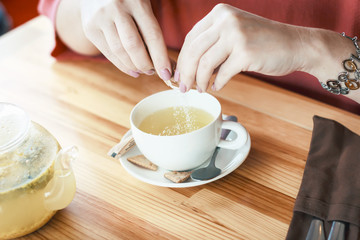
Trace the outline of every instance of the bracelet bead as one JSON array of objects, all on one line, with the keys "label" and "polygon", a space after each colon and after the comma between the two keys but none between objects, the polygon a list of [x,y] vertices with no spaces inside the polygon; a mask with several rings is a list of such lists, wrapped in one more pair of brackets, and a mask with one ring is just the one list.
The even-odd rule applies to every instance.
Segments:
[{"label": "bracelet bead", "polygon": [[327,83],[320,82],[321,86],[326,90],[334,94],[340,94],[344,95],[348,94],[352,90],[356,90],[360,88],[360,71],[355,61],[360,62],[360,49],[358,45],[356,36],[352,38],[342,33],[341,35],[349,39],[353,42],[356,49],[357,56],[351,54],[350,58],[343,61],[342,64],[345,71],[340,72],[337,79],[330,79],[325,82]]}]

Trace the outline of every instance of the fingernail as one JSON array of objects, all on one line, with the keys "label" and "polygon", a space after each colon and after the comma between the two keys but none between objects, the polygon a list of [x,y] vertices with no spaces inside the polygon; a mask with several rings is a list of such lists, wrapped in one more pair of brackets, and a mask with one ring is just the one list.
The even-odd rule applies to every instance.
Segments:
[{"label": "fingernail", "polygon": [[200,93],[202,93],[202,89],[198,86],[196,86],[197,91]]},{"label": "fingernail", "polygon": [[135,78],[137,78],[141,75],[139,73],[132,70],[131,69],[128,73],[129,75]]},{"label": "fingernail", "polygon": [[179,85],[180,92],[185,93],[187,89],[185,84],[182,82],[180,82],[180,87]]},{"label": "fingernail", "polygon": [[162,69],[160,72],[160,78],[161,76],[162,80],[167,81],[171,79],[171,74],[169,70],[167,69]]},{"label": "fingernail", "polygon": [[211,88],[213,91],[216,91],[215,84],[213,84]]},{"label": "fingernail", "polygon": [[152,75],[156,72],[152,69],[148,70],[144,72],[146,75]]},{"label": "fingernail", "polygon": [[175,82],[179,82],[179,73],[176,69],[174,75],[174,80]]}]

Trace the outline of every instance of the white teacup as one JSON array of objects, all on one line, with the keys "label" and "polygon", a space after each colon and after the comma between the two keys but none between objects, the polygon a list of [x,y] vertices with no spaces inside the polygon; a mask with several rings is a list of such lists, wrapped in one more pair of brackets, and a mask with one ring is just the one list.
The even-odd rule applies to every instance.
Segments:
[{"label": "white teacup", "polygon": [[[147,97],[138,103],[133,109],[130,116],[131,130],[137,146],[144,156],[152,162],[162,168],[173,171],[183,171],[192,169],[199,166],[209,159],[217,146],[227,149],[239,149],[247,142],[247,132],[241,124],[229,121],[223,121],[222,116],[221,105],[217,99],[208,93],[200,93],[194,90],[185,93],[181,93],[176,90],[166,90]],[[204,110],[213,116],[213,120],[207,125],[197,130],[184,134],[169,136],[162,136],[150,134],[142,131],[138,128],[141,122],[149,115],[159,110],[176,106],[190,106]],[[236,132],[236,138],[230,141],[220,139],[222,129],[228,129]]]}]

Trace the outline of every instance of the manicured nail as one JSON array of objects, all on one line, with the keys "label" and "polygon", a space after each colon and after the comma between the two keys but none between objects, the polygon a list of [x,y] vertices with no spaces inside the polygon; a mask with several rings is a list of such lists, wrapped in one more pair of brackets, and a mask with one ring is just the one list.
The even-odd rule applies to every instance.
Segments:
[{"label": "manicured nail", "polygon": [[167,69],[162,69],[160,72],[160,78],[161,76],[162,80],[167,81],[171,79],[171,74],[169,70]]},{"label": "manicured nail", "polygon": [[197,91],[200,93],[202,93],[202,89],[198,86],[196,86]]},{"label": "manicured nail", "polygon": [[139,73],[132,70],[131,69],[128,73],[129,75],[135,78],[137,78],[141,75]]},{"label": "manicured nail", "polygon": [[179,82],[179,73],[176,69],[174,75],[174,80],[175,82]]},{"label": "manicured nail", "polygon": [[214,83],[211,88],[213,91],[216,91],[216,88]]},{"label": "manicured nail", "polygon": [[185,84],[182,82],[180,82],[180,87],[179,85],[180,92],[185,93],[187,89]]},{"label": "manicured nail", "polygon": [[144,72],[146,75],[152,75],[156,72],[152,69],[148,70]]}]

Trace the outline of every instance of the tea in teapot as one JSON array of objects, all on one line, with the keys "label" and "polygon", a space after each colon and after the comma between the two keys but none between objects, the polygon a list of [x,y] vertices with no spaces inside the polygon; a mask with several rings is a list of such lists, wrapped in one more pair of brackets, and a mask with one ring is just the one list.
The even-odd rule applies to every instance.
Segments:
[{"label": "tea in teapot", "polygon": [[23,110],[16,106],[8,103],[0,103],[0,239],[7,239],[22,236],[35,231],[49,221],[56,211],[66,207],[72,200],[76,191],[74,174],[71,168],[71,161],[77,157],[77,148],[73,147],[63,151],[56,139],[44,128],[38,124],[30,120],[28,116]]}]

